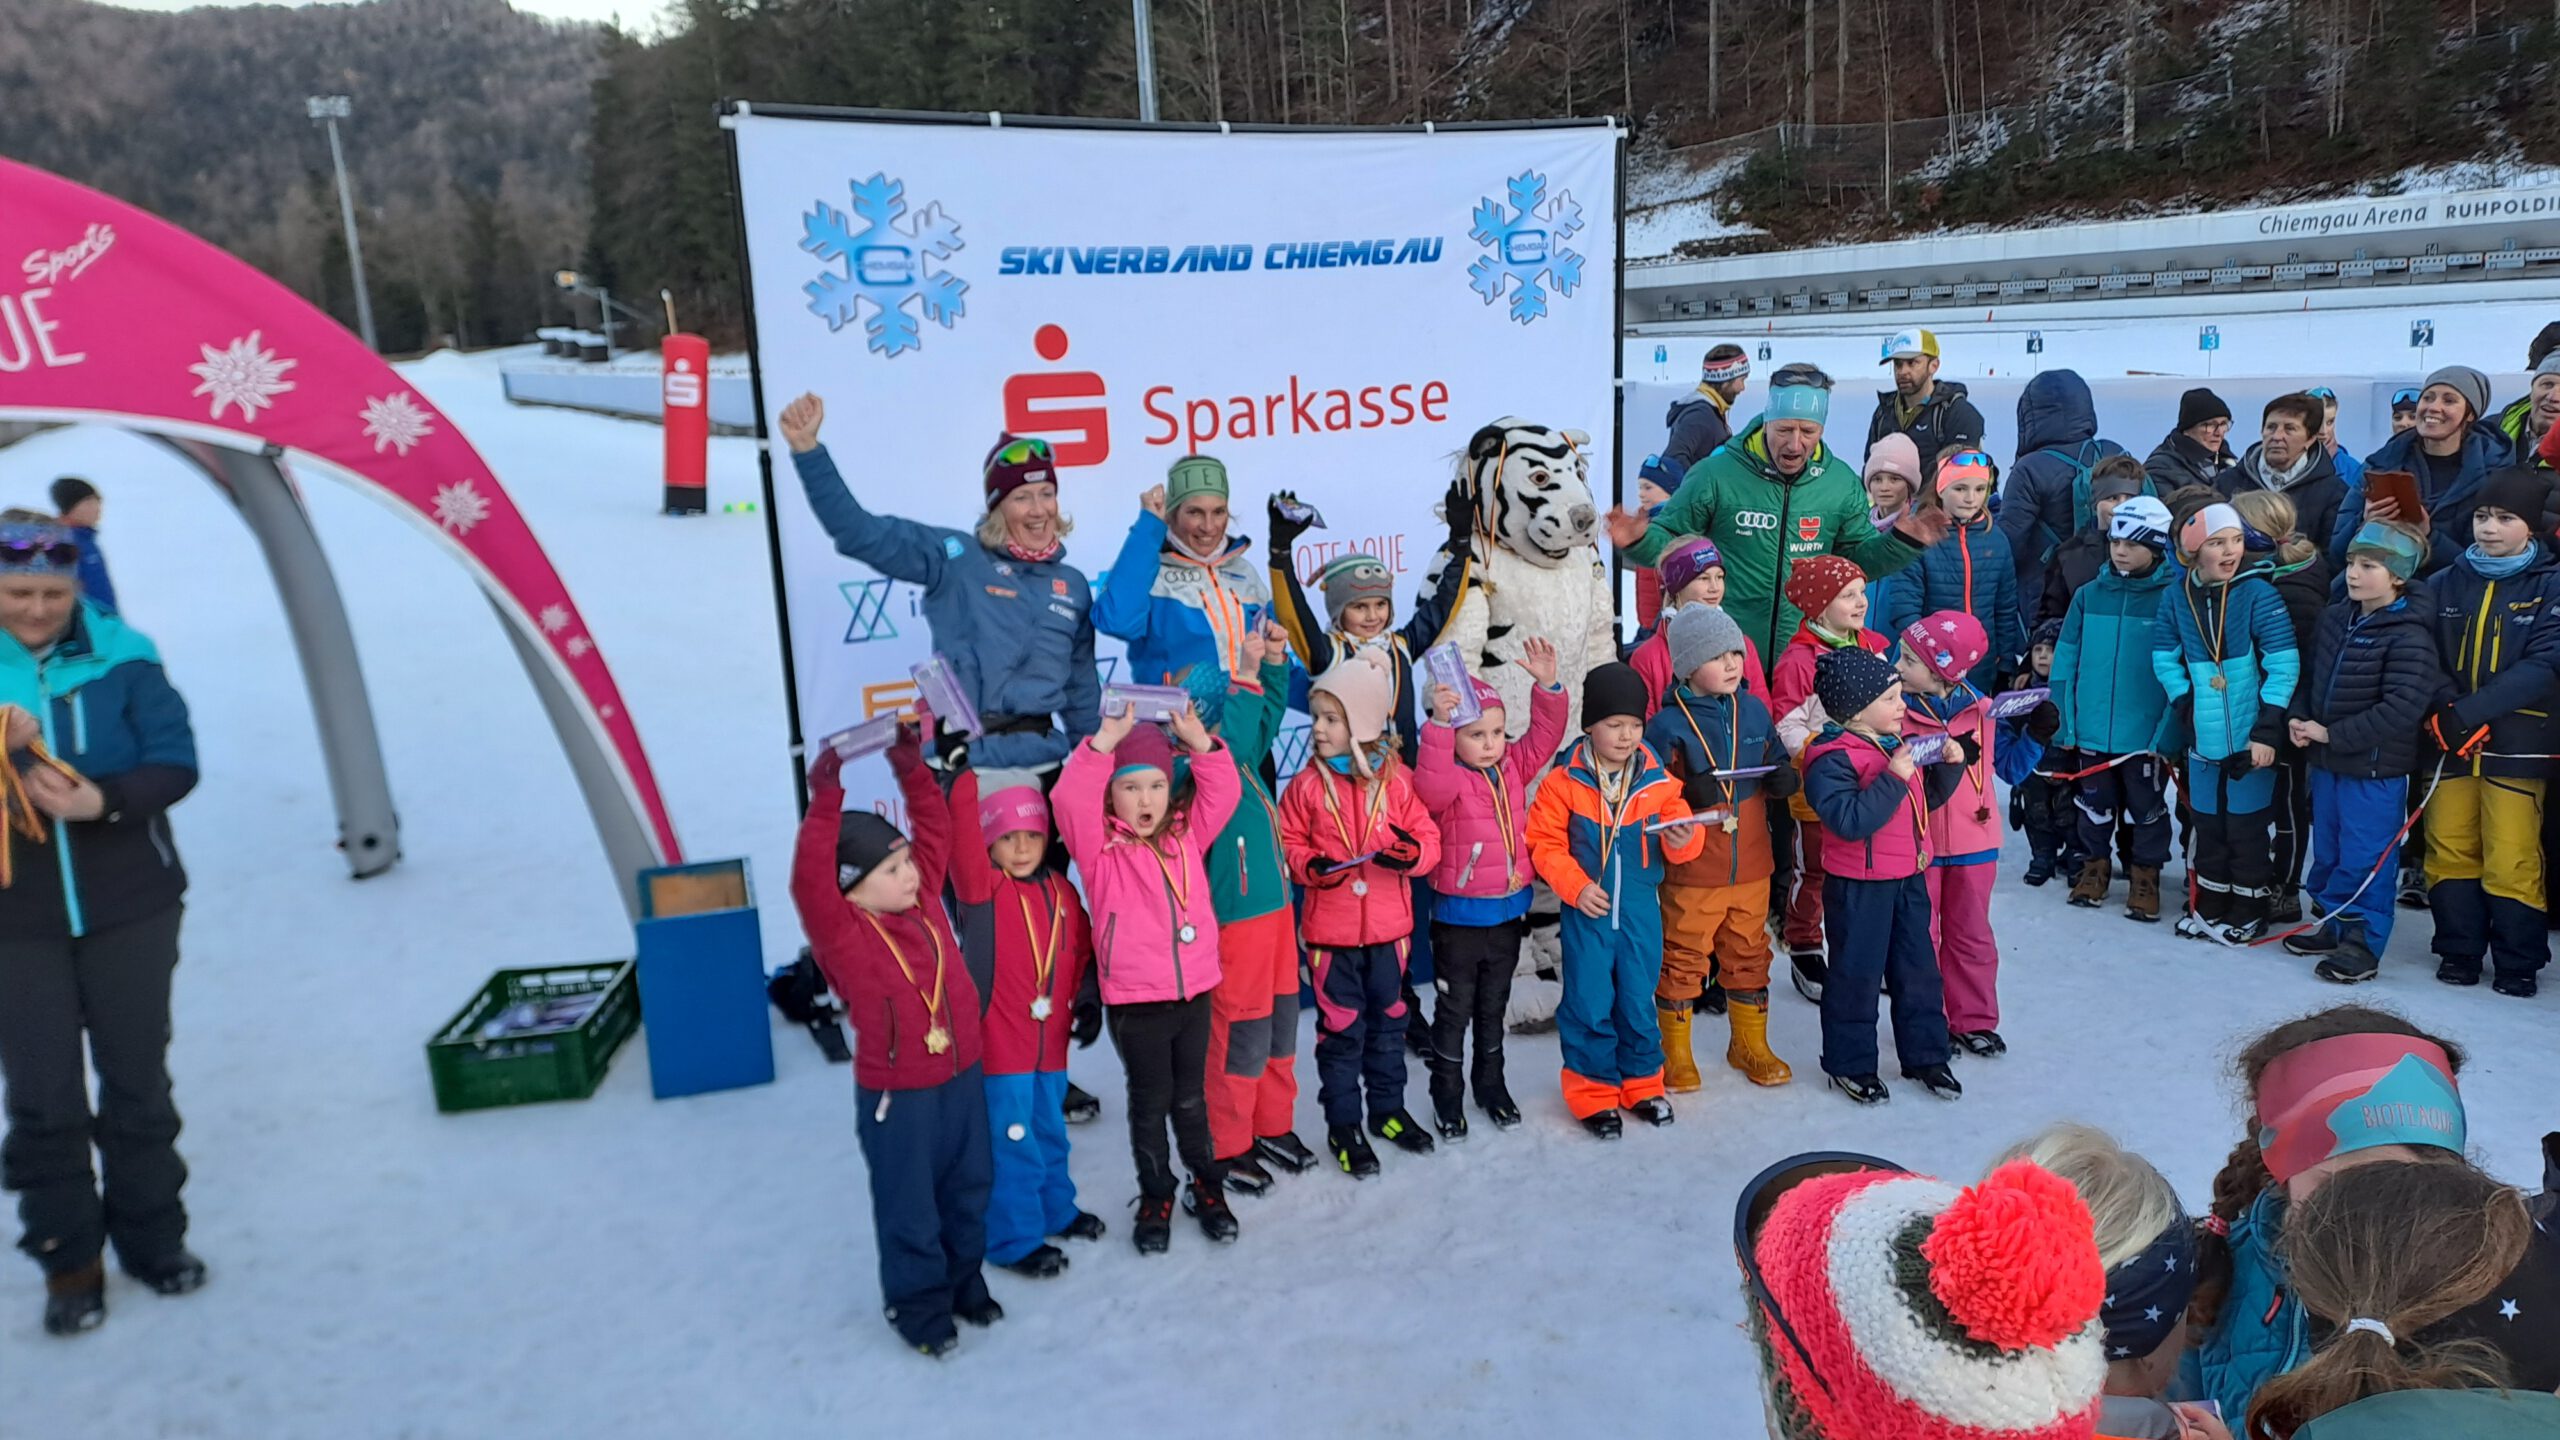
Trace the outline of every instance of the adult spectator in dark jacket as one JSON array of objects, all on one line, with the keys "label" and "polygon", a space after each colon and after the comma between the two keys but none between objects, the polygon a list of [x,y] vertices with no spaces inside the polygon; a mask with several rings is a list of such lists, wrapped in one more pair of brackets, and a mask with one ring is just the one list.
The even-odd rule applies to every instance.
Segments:
[{"label": "adult spectator in dark jacket", "polygon": [[[2128,498],[2149,492],[2149,481],[2140,461],[2119,450],[2100,461],[2090,473],[2089,490],[2091,517],[2088,525],[2056,548],[2042,571],[2043,592],[2035,605],[2034,625],[2066,619],[2072,595],[2097,578],[2110,562],[2108,528],[2118,505]],[[2004,504],[2003,517],[2010,513]]]},{"label": "adult spectator in dark jacket", "polygon": [[1728,343],[1713,346],[1703,358],[1700,383],[1696,392],[1672,403],[1666,415],[1667,437],[1659,454],[1664,469],[1673,477],[1684,477],[1691,466],[1728,442],[1732,435],[1731,408],[1746,386],[1750,371],[1749,358],[1740,346]]},{"label": "adult spectator in dark jacket", "polygon": [[2182,393],[2177,427],[2150,453],[2145,466],[2160,494],[2164,496],[2183,486],[2200,484],[2219,487],[2223,472],[2238,462],[2225,440],[2233,419],[2228,405],[2209,388],[2197,387]]},{"label": "adult spectator in dark jacket", "polygon": [[2327,422],[2323,402],[2307,394],[2296,393],[2278,396],[2264,408],[2260,440],[2216,484],[2226,496],[2235,497],[2253,488],[2283,495],[2291,503],[2298,531],[2324,550],[2334,534],[2347,486],[2318,437]]},{"label": "adult spectator in dark jacket", "polygon": [[[174,1145],[180,1126],[165,1060],[185,882],[165,812],[195,786],[198,763],[188,715],[147,638],[78,596],[79,549],[68,528],[11,512],[0,519],[0,743],[44,838],[0,836],[11,849],[11,883],[0,891],[0,1082],[6,1082],[7,1135],[0,1143],[0,1185],[18,1194],[23,1248],[47,1274],[46,1330],[68,1336],[104,1320],[104,1247],[112,1243],[122,1268],[161,1294],[186,1294],[203,1283],[206,1268],[186,1249],[185,1167]],[[95,1063],[99,1104],[91,1111],[89,1064]],[[106,1179],[103,1197],[93,1167],[93,1147]]]},{"label": "adult spectator in dark jacket", "polygon": [[2560,422],[2560,353],[2546,354],[2534,365],[2529,392],[2500,411],[2497,424],[2517,452],[2517,463],[2529,466],[2541,466],[2536,452],[2545,436]]},{"label": "adult spectator in dark jacket", "polygon": [[119,608],[98,537],[102,513],[102,498],[94,486],[84,478],[68,475],[57,478],[49,489],[53,506],[62,523],[71,528],[82,551],[78,577],[83,599],[112,614]]},{"label": "adult spectator in dark jacket", "polygon": [[1949,449],[1981,442],[1985,427],[1978,409],[1968,400],[1966,387],[1958,382],[1937,380],[1942,355],[1937,336],[1925,329],[1903,331],[1887,342],[1881,363],[1892,366],[1895,389],[1880,393],[1867,440],[1869,448],[1886,435],[1899,432],[1910,436],[1923,460],[1932,460]]},{"label": "adult spectator in dark jacket", "polygon": [[[2061,545],[2096,528],[2095,557],[2090,574],[2107,559],[2103,520],[2094,518],[2095,496],[2084,482],[2106,458],[2124,453],[2116,443],[2098,438],[2092,395],[2084,379],[2071,370],[2059,369],[2039,373],[2027,383],[2017,403],[2018,452],[2001,496],[1997,522],[2012,549],[2021,600],[2031,606],[2044,593],[2046,565]],[[2061,608],[2046,618],[2061,618]]]},{"label": "adult spectator in dark jacket", "polygon": [[[2509,442],[2491,418],[2488,377],[2467,366],[2445,366],[2429,375],[2418,396],[2415,427],[2392,436],[2366,459],[2363,483],[2346,494],[2327,548],[2334,567],[2342,569],[2349,541],[2365,521],[2398,519],[2429,526],[2432,545],[2419,573],[2430,576],[2451,564],[2472,542],[2472,515],[2479,489],[2491,474],[2519,462]],[[2414,475],[2425,515],[2402,517],[2390,499],[2366,499],[2375,472],[2402,472]]]}]

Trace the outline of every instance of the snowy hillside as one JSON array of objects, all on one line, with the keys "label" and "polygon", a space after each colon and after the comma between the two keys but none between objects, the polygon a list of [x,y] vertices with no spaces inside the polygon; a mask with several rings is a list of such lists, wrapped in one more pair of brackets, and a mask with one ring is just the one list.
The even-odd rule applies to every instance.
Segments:
[{"label": "snowy hillside", "polygon": [[[573,1435],[617,1440],[1183,1433],[1747,1436],[1761,1425],[1728,1235],[1736,1185],[1777,1155],[1815,1146],[1864,1149],[1958,1176],[2039,1124],[2068,1115],[2104,1124],[2160,1162],[2197,1202],[2239,1126],[2220,1071],[2239,1040],[2275,1019],[2343,998],[2277,949],[2225,953],[2006,882],[1996,902],[2012,1055],[1961,1064],[1968,1097],[1946,1106],[1905,1085],[1888,1108],[1860,1112],[1816,1085],[1816,1011],[1782,993],[1772,1029],[1799,1082],[1757,1093],[1721,1064],[1721,1023],[1698,1027],[1708,1083],[1672,1128],[1598,1146],[1564,1117],[1552,1036],[1513,1041],[1512,1071],[1529,1123],[1417,1160],[1390,1151],[1375,1182],[1316,1172],[1238,1205],[1243,1241],[1215,1251],[1179,1220],[1170,1257],[1142,1261],[1126,1244],[1133,1181],[1110,1047],[1074,1052],[1074,1077],[1105,1099],[1103,1121],[1073,1132],[1082,1202],[1113,1226],[1052,1283],[991,1276],[1010,1318],[939,1365],[905,1352],[880,1317],[850,1076],[779,1027],[772,1087],[656,1104],[636,1039],[591,1102],[446,1117],[434,1113],[420,1044],[496,967],[628,955],[631,939],[570,774],[491,613],[441,552],[387,511],[318,479],[309,497],[351,607],[402,810],[406,863],[376,881],[345,879],[300,674],[262,562],[214,490],[147,441],[83,428],[0,449],[0,503],[36,502],[55,473],[86,473],[109,495],[106,540],[130,617],[157,640],[194,711],[207,775],[175,820],[193,880],[173,1053],[197,1242],[215,1277],[199,1297],[161,1301],[116,1278],[105,1329],[73,1343],[43,1337],[36,1268],[0,1263],[0,1436],[313,1440]],[[712,516],[661,519],[656,428],[502,403],[492,357],[436,356],[406,371],[489,458],[562,568],[628,698],[689,851],[753,860],[770,961],[799,944],[783,881],[794,812],[762,520],[718,508],[756,495],[751,442],[713,441]],[[2436,985],[2414,915],[2362,999],[2397,1006],[2468,1045],[2472,1136],[2493,1170],[2529,1181],[2560,1078],[2553,993],[2531,1003]],[[1298,1131],[1320,1136],[1308,1062]],[[2172,321],[2161,343],[2192,350],[2193,326]]]}]

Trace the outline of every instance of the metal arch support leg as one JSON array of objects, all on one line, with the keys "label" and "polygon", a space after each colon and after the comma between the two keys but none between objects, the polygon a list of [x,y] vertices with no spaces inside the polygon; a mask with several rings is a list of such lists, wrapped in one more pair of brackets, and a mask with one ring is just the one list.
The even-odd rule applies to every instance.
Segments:
[{"label": "metal arch support leg", "polygon": [[340,830],[339,845],[356,879],[386,872],[400,859],[398,825],[374,717],[340,590],[298,495],[272,458],[188,441],[175,446],[210,473],[232,498],[262,550],[277,587],[305,677]]},{"label": "metal arch support leg", "polygon": [[640,872],[661,864],[650,822],[631,802],[603,742],[554,668],[540,643],[523,629],[506,607],[490,601],[500,626],[519,658],[559,738],[587,804],[627,912],[636,920],[639,909],[637,883]]}]

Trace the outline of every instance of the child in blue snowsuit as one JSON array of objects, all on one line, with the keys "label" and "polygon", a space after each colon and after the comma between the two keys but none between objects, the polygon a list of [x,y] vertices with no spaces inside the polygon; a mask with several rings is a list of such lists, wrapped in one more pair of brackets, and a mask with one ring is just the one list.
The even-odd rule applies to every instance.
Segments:
[{"label": "child in blue snowsuit", "polygon": [[2191,738],[2183,779],[2195,825],[2189,909],[2176,926],[2180,936],[2246,944],[2263,934],[2275,877],[2272,832],[2275,744],[2284,738],[2286,715],[2301,669],[2291,624],[2275,588],[2257,573],[2240,573],[2246,546],[2244,524],[2232,506],[2216,502],[2186,518],[2175,537],[2186,573],[2163,602],[2153,629],[2152,664],[2170,704],[2184,715]]},{"label": "child in blue snowsuit", "polygon": [[2136,495],[2121,502],[2108,522],[2105,563],[2094,579],[2071,595],[2056,648],[2051,686],[2060,721],[2051,770],[2074,775],[2077,868],[2071,902],[2092,909],[2103,905],[2113,881],[2111,859],[2123,858],[2128,878],[2128,918],[2156,923],[2160,912],[2159,878],[2172,842],[2163,756],[2172,752],[2167,698],[2153,664],[2152,649],[2163,598],[2173,583],[2167,558],[2171,513],[2157,498]]}]

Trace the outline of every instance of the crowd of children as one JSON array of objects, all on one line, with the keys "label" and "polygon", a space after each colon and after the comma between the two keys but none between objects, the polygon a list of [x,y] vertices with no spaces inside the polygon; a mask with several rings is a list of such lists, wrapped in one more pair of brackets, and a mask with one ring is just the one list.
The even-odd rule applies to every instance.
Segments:
[{"label": "crowd of children", "polygon": [[[1971,443],[1924,461],[1905,436],[1884,435],[1862,469],[1879,530],[1912,506],[1942,508],[1946,522],[1909,570],[1874,581],[1844,555],[1808,555],[1781,566],[1781,597],[1802,621],[1768,663],[1724,608],[1725,558],[1705,535],[1666,547],[1657,570],[1663,609],[1627,654],[1585,673],[1575,738],[1554,646],[1528,641],[1529,714],[1509,715],[1494,685],[1415,682],[1415,660],[1463,589],[1450,579],[1400,628],[1383,569],[1356,556],[1323,572],[1323,628],[1276,547],[1274,613],[1244,614],[1230,656],[1171,673],[1191,702],[1162,725],[1119,712],[1074,746],[1052,788],[980,778],[947,740],[930,766],[912,734],[891,750],[910,833],[843,805],[837,757],[818,756],[793,884],[817,961],[851,1019],[888,1318],[929,1355],[1002,1314],[978,1273],[984,1260],[1038,1278],[1068,1267],[1058,1240],[1101,1236],[1066,1173],[1066,1046],[1109,1033],[1124,1067],[1141,1253],[1166,1250],[1178,1205],[1216,1242],[1239,1236],[1229,1192],[1254,1195],[1325,1160],[1355,1178],[1381,1169],[1375,1139],[1414,1156],[1469,1135],[1468,1104],[1499,1129],[1522,1123],[1503,1060],[1510,991],[1540,885],[1559,910],[1563,1107],[1594,1137],[1674,1122],[1674,1096],[1698,1090],[1697,1016],[1725,1017],[1728,1065],[1754,1086],[1793,1080],[1768,1038],[1774,936],[1821,1019],[1821,1074],[1860,1105],[1887,1102],[1877,1025],[1888,1019],[1899,1075],[1943,1100],[1964,1094],[1951,1060],[2004,1055],[1992,899],[2008,827],[2024,832],[2028,887],[2066,876],[2071,907],[2103,908],[2120,873],[2127,917],[2230,948],[2278,941],[2339,984],[2375,976],[2395,919],[2391,878],[2405,842],[2422,850],[2441,980],[2530,997],[2546,957],[2540,830],[2560,664],[2559,586],[2545,473],[2500,468],[2475,485],[2453,549],[2444,517],[2398,519],[2382,472],[2335,575],[2283,492],[2189,486],[2164,495],[2128,456],[2103,455],[2069,506],[2079,527],[2039,556],[2033,611],[1994,500],[1997,468]],[[2154,1174],[2078,1134],[2030,1148],[2009,1184],[2109,1189],[2091,1261],[2102,1273],[2192,1241]],[[1314,997],[1321,1153],[1293,1133],[1300,994]],[[2108,1317],[2124,1383],[2160,1379],[2161,1327]],[[1301,683],[1311,755],[1277,790],[1268,780],[1273,740]],[[1408,1047],[1428,1068],[1429,1123],[1406,1108]],[[1418,942],[1437,958],[1427,1016],[1410,980]]]}]

